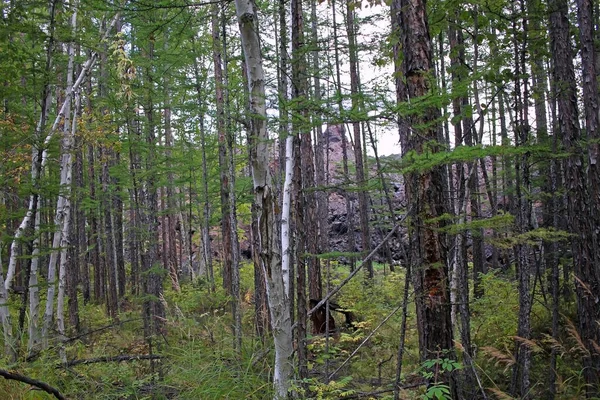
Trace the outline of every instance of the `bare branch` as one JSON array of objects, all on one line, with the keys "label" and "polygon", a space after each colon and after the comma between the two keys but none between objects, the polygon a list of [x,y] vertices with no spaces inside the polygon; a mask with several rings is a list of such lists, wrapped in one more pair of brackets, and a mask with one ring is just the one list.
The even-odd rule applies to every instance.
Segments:
[{"label": "bare branch", "polygon": [[131,355],[111,356],[107,356],[95,358],[87,359],[74,360],[70,361],[65,364],[59,365],[68,367],[83,364],[87,364],[107,362],[137,361],[140,360],[154,360],[161,359],[162,356],[154,354],[148,355]]},{"label": "bare branch", "polygon": [[10,380],[14,380],[29,384],[38,388],[50,394],[54,395],[57,399],[62,400],[66,400],[66,398],[55,388],[45,383],[28,377],[17,373],[13,373],[2,369],[0,369],[0,375],[6,379]]}]

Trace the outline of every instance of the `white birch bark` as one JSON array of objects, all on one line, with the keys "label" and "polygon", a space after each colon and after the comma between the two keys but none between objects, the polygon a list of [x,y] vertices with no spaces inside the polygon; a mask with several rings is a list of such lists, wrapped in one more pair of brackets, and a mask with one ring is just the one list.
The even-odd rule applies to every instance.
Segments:
[{"label": "white birch bark", "polygon": [[236,0],[235,3],[247,70],[250,97],[251,133],[253,146],[252,150],[252,170],[258,225],[259,260],[266,279],[267,292],[275,350],[275,363],[273,375],[274,399],[279,400],[288,398],[292,373],[292,334],[289,302],[285,292],[283,273],[280,263],[281,251],[277,233],[275,198],[272,187],[273,182],[268,167],[268,140],[266,128],[265,85],[258,30],[257,14],[252,0]]},{"label": "white birch bark", "polygon": [[[33,246],[29,284],[29,325],[28,329],[29,335],[27,350],[28,348],[28,354],[31,354],[38,349],[40,342],[39,319],[40,296],[38,276],[39,262],[39,254],[40,240],[39,236],[36,236],[33,242]],[[40,219],[40,213],[36,213],[34,231],[39,233]]]},{"label": "white birch bark", "polygon": [[[59,334],[64,334],[64,304],[67,248],[69,240],[71,183],[72,179],[72,149],[74,141],[74,127],[76,123],[76,114],[73,118],[73,128],[71,124],[71,96],[65,100],[62,108],[64,112],[64,124],[62,144],[62,152],[60,166],[60,189],[54,221],[56,230],[53,236],[53,242],[48,269],[48,287],[45,312],[43,320],[42,335],[42,343],[45,349],[48,343],[48,333],[51,327],[53,318],[53,310],[56,287],[56,266],[60,255],[59,280],[59,291],[57,307],[57,321]],[[67,52],[69,57],[67,71],[67,92],[73,93],[73,83],[75,50],[72,42],[69,42]],[[71,19],[71,28],[73,34],[76,30],[77,12],[78,1],[75,0],[73,5],[74,9]],[[78,91],[76,95],[79,98]]]},{"label": "white birch bark", "polygon": [[[32,182],[36,181],[44,169],[47,162],[48,154],[47,148],[49,143],[64,117],[66,112],[67,103],[69,103],[74,91],[77,91],[88,75],[91,69],[94,65],[98,57],[98,53],[95,50],[83,66],[78,78],[72,86],[71,90],[67,90],[65,94],[65,100],[48,133],[44,141],[44,149],[42,155],[42,159],[40,163],[37,162],[37,149],[33,148],[32,167]],[[18,243],[23,235],[26,228],[32,217],[34,212],[33,207],[36,197],[32,194],[29,201],[28,211],[16,231],[12,242],[9,263],[6,278],[4,285],[7,290],[11,287],[16,270],[17,252]],[[119,18],[119,13],[112,20],[110,25],[102,35],[101,41],[105,40]],[[44,125],[41,117],[37,127],[37,132],[42,132]]]},{"label": "white birch bark", "polygon": [[283,193],[281,225],[282,265],[282,269],[284,288],[286,294],[289,299],[290,293],[290,272],[291,252],[290,219],[291,197],[294,162],[293,151],[293,136],[289,135],[286,139],[285,148],[285,175]]},{"label": "white birch bark", "polygon": [[[71,232],[71,203],[70,196],[71,192],[73,157],[71,151],[74,141],[78,122],[77,119],[81,109],[81,101],[80,92],[75,92],[75,108],[73,113],[73,117],[70,135],[70,145],[66,179],[69,195],[66,199],[63,226],[63,231],[61,241],[61,254],[59,268],[59,275],[57,305],[57,326],[58,332],[61,337],[61,344],[65,334],[65,330],[64,307],[66,291],[66,280],[68,257],[68,247],[70,243],[69,233]],[[60,346],[60,356],[63,363],[67,362],[64,346]]]},{"label": "white birch bark", "polygon": [[10,314],[7,303],[8,299],[8,291],[4,285],[2,261],[1,256],[2,252],[0,248],[0,318],[2,322],[6,357],[13,361],[15,360],[16,356],[14,345],[15,343],[13,334],[12,325],[10,318]]}]

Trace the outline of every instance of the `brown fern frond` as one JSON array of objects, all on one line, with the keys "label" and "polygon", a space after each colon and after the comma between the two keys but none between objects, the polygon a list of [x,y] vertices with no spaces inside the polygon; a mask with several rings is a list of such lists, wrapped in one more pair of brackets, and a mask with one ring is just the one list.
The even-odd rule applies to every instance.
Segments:
[{"label": "brown fern frond", "polygon": [[488,390],[494,395],[497,400],[514,400],[514,398],[501,390],[496,388],[489,388]]},{"label": "brown fern frond", "polygon": [[542,347],[536,342],[533,340],[525,338],[518,336],[513,336],[513,339],[517,342],[518,342],[527,347],[535,353],[539,353],[543,351]]},{"label": "brown fern frond", "polygon": [[565,318],[567,325],[567,331],[570,337],[575,341],[576,345],[570,350],[577,350],[589,355],[589,352],[584,343],[580,335],[579,334],[577,329],[573,322],[569,318]]},{"label": "brown fern frond", "polygon": [[576,276],[575,275],[575,279],[588,294],[593,297],[594,296],[592,291],[589,285],[584,282],[579,278]]},{"label": "brown fern frond", "polygon": [[516,362],[511,352],[507,350],[504,352],[500,350],[493,347],[482,347],[483,353],[492,358],[496,360],[495,363],[496,366],[503,365],[505,366],[504,372],[505,371]]},{"label": "brown fern frond", "polygon": [[456,340],[454,340],[454,345],[457,350],[462,353],[463,351],[464,353],[464,347],[460,341]]},{"label": "brown fern frond", "polygon": [[561,354],[564,353],[564,348],[562,343],[558,340],[547,334],[542,335],[544,336],[543,343],[550,347],[551,350],[554,350]]}]

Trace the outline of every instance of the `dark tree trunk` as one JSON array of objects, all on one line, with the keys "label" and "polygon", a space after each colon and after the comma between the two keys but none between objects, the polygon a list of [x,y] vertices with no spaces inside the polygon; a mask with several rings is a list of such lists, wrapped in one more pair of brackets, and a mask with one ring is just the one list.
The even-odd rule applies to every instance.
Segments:
[{"label": "dark tree trunk", "polygon": [[[584,356],[584,375],[586,382],[586,394],[588,398],[600,397],[600,323],[600,266],[600,246],[598,242],[598,227],[600,223],[598,212],[600,205],[600,145],[597,141],[600,136],[599,118],[599,96],[597,78],[596,51],[594,45],[594,29],[593,0],[577,0],[581,51],[582,77],[586,135],[589,143],[587,176],[570,177],[568,188],[573,190],[577,189],[580,197],[580,202],[586,202],[587,218],[577,226],[573,226],[573,232],[579,235],[578,254],[574,253],[575,258],[574,267],[576,282],[577,303],[580,335],[589,354]],[[575,141],[580,138],[573,138],[572,146],[579,146]],[[573,212],[581,212],[582,208],[574,208]],[[563,143],[569,140],[563,136]],[[564,172],[569,173],[569,168]],[[569,200],[569,206],[573,205]]]},{"label": "dark tree trunk", "polygon": [[302,118],[293,119],[294,129],[300,136],[300,158],[297,165],[300,166],[302,187],[300,194],[303,202],[304,236],[306,251],[304,255],[307,265],[309,292],[310,298],[321,298],[322,288],[320,264],[316,256],[320,240],[316,214],[315,177],[314,154],[312,142],[312,130],[309,121],[308,107],[304,105],[308,95],[305,48],[304,27],[302,0],[295,0],[292,4],[292,58],[291,62],[292,72],[292,98],[299,102],[301,108],[295,112],[301,114]]},{"label": "dark tree trunk", "polygon": [[312,144],[310,127],[306,123],[308,116],[305,105],[307,97],[307,85],[304,34],[304,29],[302,0],[292,0],[291,7],[292,29],[292,57],[291,61],[292,79],[292,99],[296,101],[299,106],[292,114],[292,127],[295,134],[294,141],[294,166],[293,183],[294,227],[296,240],[295,253],[295,263],[297,275],[296,286],[297,312],[297,339],[298,366],[300,379],[308,378],[306,338],[307,330],[307,314],[306,283],[308,269],[309,298],[320,298],[321,288],[320,266],[315,256],[317,244],[314,192],[306,189],[314,187],[315,182]]},{"label": "dark tree trunk", "polygon": [[75,136],[75,152],[73,170],[73,177],[74,209],[73,211],[75,232],[73,236],[73,246],[75,253],[71,259],[76,265],[78,277],[76,284],[81,284],[84,304],[87,304],[90,300],[90,281],[88,259],[88,250],[86,226],[86,218],[82,203],[84,186],[84,167],[83,152],[82,148],[83,144],[79,135]]},{"label": "dark tree trunk", "polygon": [[[307,334],[307,314],[306,281],[307,277],[306,270],[306,258],[303,253],[306,251],[306,229],[304,217],[305,205],[301,195],[302,185],[302,175],[300,155],[301,150],[300,140],[296,137],[294,140],[294,154],[296,158],[294,165],[293,190],[295,201],[293,202],[294,216],[294,226],[296,234],[295,250],[296,284],[295,282],[297,314],[296,344],[298,361],[298,371],[300,379],[304,379],[308,378],[307,352],[306,340]],[[313,326],[313,335],[315,332],[315,327]],[[296,5],[297,0],[293,0]]]},{"label": "dark tree trunk", "polygon": [[[103,301],[105,297],[105,285],[104,258],[100,256],[103,248],[102,241],[99,230],[99,224],[98,217],[99,209],[96,207],[91,210],[90,221],[90,233],[88,237],[90,242],[91,250],[89,263],[94,267],[94,295],[95,301],[99,303]],[[97,201],[96,190],[97,179],[96,178],[96,173],[95,150],[93,145],[88,145],[88,176],[90,188],[89,199],[93,202]]]},{"label": "dark tree trunk", "polygon": [[221,226],[222,244],[221,255],[223,282],[223,286],[228,294],[232,295],[232,247],[230,205],[229,180],[227,150],[227,136],[225,116],[224,82],[223,78],[222,47],[220,32],[219,15],[218,11],[219,7],[215,5],[212,18],[213,52],[213,59],[216,85],[215,85],[217,117],[218,147],[218,154],[220,174]]},{"label": "dark tree trunk", "polygon": [[[112,177],[112,183],[114,186],[114,194],[112,199],[113,219],[114,244],[117,287],[117,293],[120,298],[125,295],[126,283],[126,276],[124,254],[123,221],[123,210],[122,189],[118,178]],[[116,151],[114,155],[114,165],[120,165],[121,161],[121,157],[119,151]]]},{"label": "dark tree trunk", "polygon": [[[447,244],[443,235],[439,230],[441,222],[432,222],[446,212],[447,200],[444,196],[446,192],[447,182],[443,167],[438,166],[426,171],[405,174],[405,189],[409,210],[412,216],[410,227],[414,238],[411,242],[411,264],[415,266],[413,273],[420,353],[422,359],[436,359],[443,356],[452,358],[453,343],[448,276],[446,261]],[[432,73],[432,48],[427,19],[426,7],[424,0],[402,0],[399,9],[400,20],[399,27],[404,56],[403,63],[403,70],[406,81],[406,93],[410,99],[418,98],[430,94],[431,89],[428,74]],[[426,142],[430,152],[439,152],[443,142],[442,133],[436,122],[439,112],[434,106],[429,106],[422,111],[409,117],[407,122],[419,133],[407,137],[402,135],[400,139],[404,155],[424,153]],[[442,376],[441,380],[454,386],[450,376]]]},{"label": "dark tree trunk", "polygon": [[[356,180],[358,196],[359,216],[361,229],[362,251],[362,257],[366,256],[370,251],[371,247],[370,238],[369,215],[369,198],[366,187],[366,182],[361,135],[360,122],[355,120],[352,124],[354,143],[354,148],[356,175]],[[359,97],[358,52],[356,34],[356,25],[354,21],[354,7],[351,1],[347,1],[346,6],[347,29],[349,45],[350,71],[352,106],[352,111],[358,113],[361,108]],[[369,280],[374,276],[372,263],[370,259],[363,264]]]},{"label": "dark tree trunk", "polygon": [[[339,50],[340,46],[338,38],[338,30],[336,18],[337,13],[336,8],[336,1],[331,1],[332,13],[332,17],[334,40],[334,47],[336,78],[336,95],[338,99],[338,107],[340,111],[343,110],[342,93],[342,84],[340,68],[341,68],[341,63],[339,55]],[[344,188],[343,195],[345,200],[348,247],[347,251],[352,253],[357,251],[356,246],[354,215],[354,211],[352,203],[352,196]],[[342,155],[344,187],[346,187],[351,180],[350,179],[348,164],[348,142],[345,131],[342,124],[340,131],[342,146]],[[352,254],[349,258],[350,268],[352,272],[355,267],[356,257]]]},{"label": "dark tree trunk", "polygon": [[[156,337],[164,334],[164,318],[165,312],[163,304],[160,300],[162,292],[162,283],[165,271],[160,265],[159,259],[158,222],[158,184],[155,172],[156,162],[155,108],[152,89],[153,83],[152,69],[148,66],[144,71],[144,87],[145,91],[144,106],[144,115],[146,116],[144,138],[140,137],[139,140],[145,140],[146,153],[143,167],[146,176],[144,180],[140,195],[142,207],[140,217],[140,238],[143,245],[140,252],[141,264],[141,276],[143,292],[145,296],[143,307],[144,335],[152,352]],[[154,58],[154,49],[153,42],[149,43],[145,56],[151,64]],[[151,14],[150,19],[154,18]]]},{"label": "dark tree trunk", "polygon": [[[516,274],[518,282],[519,300],[517,335],[515,342],[515,363],[513,367],[511,388],[511,392],[515,395],[519,395],[523,400],[531,397],[530,375],[532,359],[532,351],[526,341],[531,339],[531,320],[530,316],[533,298],[531,279],[531,262],[530,258],[531,248],[527,243],[518,243],[514,249],[517,258],[516,269]],[[526,64],[525,55],[528,42],[528,21],[525,17],[526,13],[524,1],[520,0],[519,5],[522,18],[520,24],[517,19],[513,20],[513,37],[515,72],[514,92],[515,116],[515,146],[527,146],[530,142],[530,131],[528,111],[529,97],[528,79],[523,77],[526,72]],[[516,225],[517,233],[522,234],[531,230],[531,202],[527,194],[531,193],[529,163],[529,155],[525,153],[517,158],[515,165]],[[517,13],[517,4],[513,3],[513,12]]]},{"label": "dark tree trunk", "polygon": [[[317,215],[318,231],[320,240],[318,251],[326,254],[329,250],[329,233],[328,212],[329,214],[328,192],[325,187],[327,183],[325,173],[326,169],[324,155],[324,151],[327,151],[327,140],[323,134],[322,123],[322,117],[318,112],[314,112],[312,120],[316,138],[315,165],[315,172],[316,184],[319,189],[316,193]],[[311,44],[313,49],[312,54],[312,69],[314,74],[313,81],[313,99],[316,104],[321,103],[321,85],[320,76],[321,72],[319,56],[319,47],[317,44],[319,40],[318,29],[317,4],[317,0],[311,0]],[[330,262],[328,258],[325,262],[328,266]]]},{"label": "dark tree trunk", "polygon": [[[213,266],[212,250],[210,234],[211,207],[209,199],[207,158],[206,153],[207,146],[206,139],[206,134],[204,126],[204,118],[200,119],[200,145],[202,157],[202,179],[203,183],[202,190],[204,207],[202,211],[203,219],[201,237],[202,244],[201,247],[202,255],[198,255],[198,258],[201,257],[205,267],[207,280],[209,282],[211,290],[215,290]],[[197,97],[198,105],[204,108],[204,97],[201,84],[206,78],[201,76],[199,67],[197,57],[194,57],[194,68],[195,86]],[[192,241],[192,230],[189,231],[190,248],[192,248],[191,239]],[[195,53],[197,51],[195,47],[196,43],[192,39]],[[190,210],[190,220],[191,218],[191,208]],[[191,196],[191,187],[190,189],[190,198]],[[201,116],[203,118],[204,112]]]}]

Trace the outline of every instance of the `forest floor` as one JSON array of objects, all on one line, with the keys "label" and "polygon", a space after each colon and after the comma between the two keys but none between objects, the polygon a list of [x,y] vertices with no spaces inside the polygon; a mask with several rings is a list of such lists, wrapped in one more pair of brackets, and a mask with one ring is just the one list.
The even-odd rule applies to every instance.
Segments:
[{"label": "forest floor", "polygon": [[[271,339],[258,337],[254,331],[253,274],[250,264],[242,267],[243,343],[240,351],[233,351],[232,321],[227,297],[220,288],[212,292],[204,281],[182,283],[180,293],[166,287],[162,301],[166,309],[166,335],[152,339],[151,345],[144,340],[140,298],[129,297],[122,300],[118,320],[106,317],[103,305],[87,304],[81,308],[81,333],[73,332],[64,345],[69,363],[65,365],[60,363],[58,342],[32,359],[9,364],[5,368],[47,383],[56,388],[68,399],[268,399],[271,395],[270,377],[272,364]],[[392,388],[396,377],[398,348],[401,335],[403,271],[392,273],[379,264],[374,282],[366,286],[362,278],[351,281],[334,301],[342,307],[353,312],[358,318],[355,331],[344,329],[327,339],[323,336],[309,337],[309,377],[293,386],[299,398],[331,399],[344,398],[393,398]],[[485,296],[470,303],[472,334],[476,368],[482,385],[492,397],[503,398],[509,388],[517,320],[518,300],[516,284],[511,277],[491,272],[483,277]],[[559,342],[551,339],[548,329],[550,315],[542,294],[538,294],[532,310],[534,338],[528,343],[534,354],[532,385],[534,392],[543,394],[551,347],[560,350],[558,399],[577,399],[582,392],[583,379],[578,368],[577,340],[570,333],[569,322],[565,326],[564,338]],[[412,299],[409,295],[406,343],[403,360],[400,399],[427,399],[431,393],[426,391],[426,373],[419,360],[417,331]],[[21,382],[1,379],[0,384],[0,399],[49,399],[54,397]],[[339,266],[331,272],[329,284],[334,286],[348,274],[347,266]],[[343,325],[343,315],[334,313],[338,325]],[[460,368],[461,355],[459,350],[455,361]],[[447,356],[440,356],[440,367]],[[145,359],[155,354],[158,359]],[[12,304],[16,316],[17,304]],[[355,355],[350,356],[360,346]]]}]

